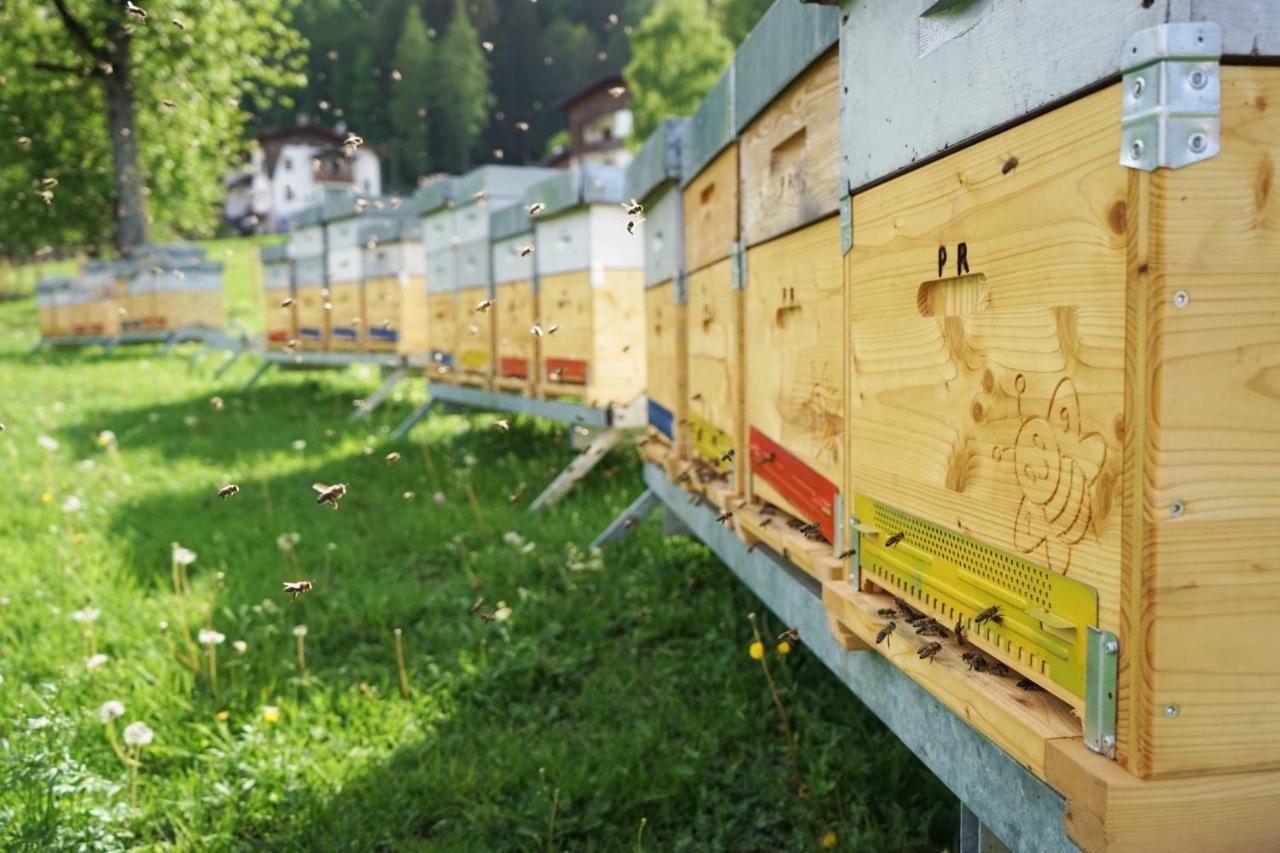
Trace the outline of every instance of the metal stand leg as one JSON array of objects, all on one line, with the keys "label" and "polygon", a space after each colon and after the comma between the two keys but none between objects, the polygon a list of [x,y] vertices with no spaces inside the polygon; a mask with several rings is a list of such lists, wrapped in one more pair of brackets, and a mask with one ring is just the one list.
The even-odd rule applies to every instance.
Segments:
[{"label": "metal stand leg", "polygon": [[1010,853],[1009,848],[992,833],[990,829],[983,825],[977,815],[962,803],[960,817],[960,832],[958,848],[958,853]]},{"label": "metal stand leg", "polygon": [[646,488],[643,493],[597,536],[590,547],[601,547],[605,544],[625,537],[636,525],[650,514],[660,503],[659,497],[651,490]]},{"label": "metal stand leg", "polygon": [[180,337],[180,332],[174,331],[169,334],[164,341],[163,354],[169,354],[178,342]]},{"label": "metal stand leg", "polygon": [[275,366],[275,362],[264,360],[250,378],[240,392],[242,396],[248,393],[254,386],[261,377]]},{"label": "metal stand leg", "polygon": [[232,350],[220,366],[215,370],[214,377],[215,379],[219,378],[229,370],[239,359],[245,353],[244,349]]},{"label": "metal stand leg", "polygon": [[437,407],[437,401],[432,400],[420,406],[404,421],[392,432],[392,440],[397,440],[402,438],[410,432],[414,427],[428,416]]},{"label": "metal stand leg", "polygon": [[394,369],[388,376],[380,388],[355,410],[350,417],[352,421],[361,419],[369,414],[381,404],[391,391],[404,377],[407,373],[407,367],[402,365]]},{"label": "metal stand leg", "polygon": [[103,348],[102,355],[106,356],[112,354],[120,342],[119,337],[109,339],[103,342]]},{"label": "metal stand leg", "polygon": [[597,435],[582,453],[571,462],[547,487],[530,506],[531,511],[539,511],[542,507],[555,502],[565,495],[577,482],[594,468],[607,452],[619,443],[624,435],[621,429],[606,429]]}]

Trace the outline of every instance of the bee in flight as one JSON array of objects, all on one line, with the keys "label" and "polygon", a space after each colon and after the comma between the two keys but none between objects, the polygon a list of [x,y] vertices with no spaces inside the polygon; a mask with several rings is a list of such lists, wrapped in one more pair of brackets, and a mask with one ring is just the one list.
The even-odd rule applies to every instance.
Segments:
[{"label": "bee in flight", "polygon": [[779,642],[785,641],[794,645],[800,643],[800,633],[798,628],[793,627],[778,635],[777,640]]},{"label": "bee in flight", "polygon": [[526,257],[532,254],[535,249],[534,245],[530,244],[529,245],[523,246],[520,250],[520,257]]},{"label": "bee in flight", "polygon": [[531,333],[536,337],[542,337],[544,333],[541,327],[535,324],[530,329]]},{"label": "bee in flight", "polygon": [[628,216],[636,216],[644,212],[644,206],[633,198],[621,205],[625,210]]},{"label": "bee in flight", "polygon": [[347,491],[347,485],[340,483],[331,485],[327,485],[320,483],[314,483],[313,488],[317,493],[317,504],[329,503],[335,511],[339,509],[339,502],[345,495]]},{"label": "bee in flight", "polygon": [[733,515],[733,511],[726,511],[716,516],[716,521],[720,523],[724,523],[728,521]]},{"label": "bee in flight", "polygon": [[388,464],[392,464],[396,462],[401,458],[401,453],[393,451],[386,455],[385,459]]},{"label": "bee in flight", "polygon": [[542,202],[535,202],[525,207],[530,217],[536,216],[545,209],[545,204]]},{"label": "bee in flight", "polygon": [[309,581],[304,581],[287,582],[283,582],[283,591],[291,596],[292,600],[296,601],[301,593],[312,591],[312,583]]},{"label": "bee in flight", "polygon": [[489,311],[488,310],[493,306],[493,299],[484,299],[476,304],[475,311],[482,313]]},{"label": "bee in flight", "polygon": [[220,499],[225,500],[230,498],[239,493],[240,487],[235,484],[226,484],[218,490],[217,495]]}]

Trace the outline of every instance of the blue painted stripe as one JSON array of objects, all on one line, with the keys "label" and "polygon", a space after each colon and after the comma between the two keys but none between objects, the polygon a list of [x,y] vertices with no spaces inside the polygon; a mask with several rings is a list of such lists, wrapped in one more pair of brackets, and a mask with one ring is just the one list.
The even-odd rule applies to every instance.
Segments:
[{"label": "blue painted stripe", "polygon": [[399,338],[398,331],[391,329],[386,329],[376,328],[370,330],[370,335],[374,338],[391,342],[397,342]]},{"label": "blue painted stripe", "polygon": [[314,338],[322,338],[322,332],[320,329],[312,327],[301,327],[299,331],[303,337]]},{"label": "blue painted stripe", "polygon": [[454,358],[452,354],[434,348],[431,353],[431,359],[433,363],[443,365],[448,367],[452,367],[454,363]]},{"label": "blue painted stripe", "polygon": [[674,441],[674,421],[672,412],[650,398],[648,402],[648,423]]},{"label": "blue painted stripe", "polygon": [[348,327],[336,327],[332,329],[333,336],[354,340],[358,337],[356,329]]}]

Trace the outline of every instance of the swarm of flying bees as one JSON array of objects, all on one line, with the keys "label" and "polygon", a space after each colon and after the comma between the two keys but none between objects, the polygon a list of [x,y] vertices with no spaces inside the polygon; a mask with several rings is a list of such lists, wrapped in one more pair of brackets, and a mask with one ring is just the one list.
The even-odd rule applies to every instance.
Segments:
[{"label": "swarm of flying bees", "polygon": [[316,503],[319,504],[329,503],[334,511],[339,510],[339,501],[346,495],[347,489],[347,485],[341,483],[330,485],[319,483],[314,483],[313,489],[317,494]]},{"label": "swarm of flying bees", "polygon": [[283,591],[291,596],[292,600],[296,601],[301,593],[312,591],[312,582],[304,580],[300,581],[288,582],[283,582]]}]

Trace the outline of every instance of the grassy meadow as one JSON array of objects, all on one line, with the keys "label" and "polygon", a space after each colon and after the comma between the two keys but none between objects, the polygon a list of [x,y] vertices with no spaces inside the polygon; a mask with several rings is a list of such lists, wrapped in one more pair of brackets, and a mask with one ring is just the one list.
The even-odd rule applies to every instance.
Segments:
[{"label": "grassy meadow", "polygon": [[[601,554],[584,545],[635,496],[640,470],[633,449],[616,450],[564,502],[537,516],[526,505],[574,452],[560,426],[521,417],[500,433],[493,415],[437,415],[398,443],[387,434],[424,395],[409,382],[367,421],[351,423],[352,401],[376,387],[375,372],[271,373],[243,399],[236,394],[254,365],[248,357],[216,382],[213,355],[188,368],[191,344],[166,357],[155,347],[28,354],[35,341],[35,305],[29,297],[0,302],[0,774],[0,849],[381,850],[940,850],[950,845],[957,815],[954,798],[802,647],[783,656],[771,640],[784,629],[699,543],[662,537],[656,518]],[[210,250],[228,264],[229,311],[247,324],[261,325],[252,241],[222,241]],[[770,668],[796,740],[790,750],[759,663],[749,656],[752,611],[760,612]],[[315,503],[316,481],[349,484],[339,512]],[[280,583],[301,578],[315,587],[292,602]],[[242,490],[226,501],[215,494],[227,482]]]}]

